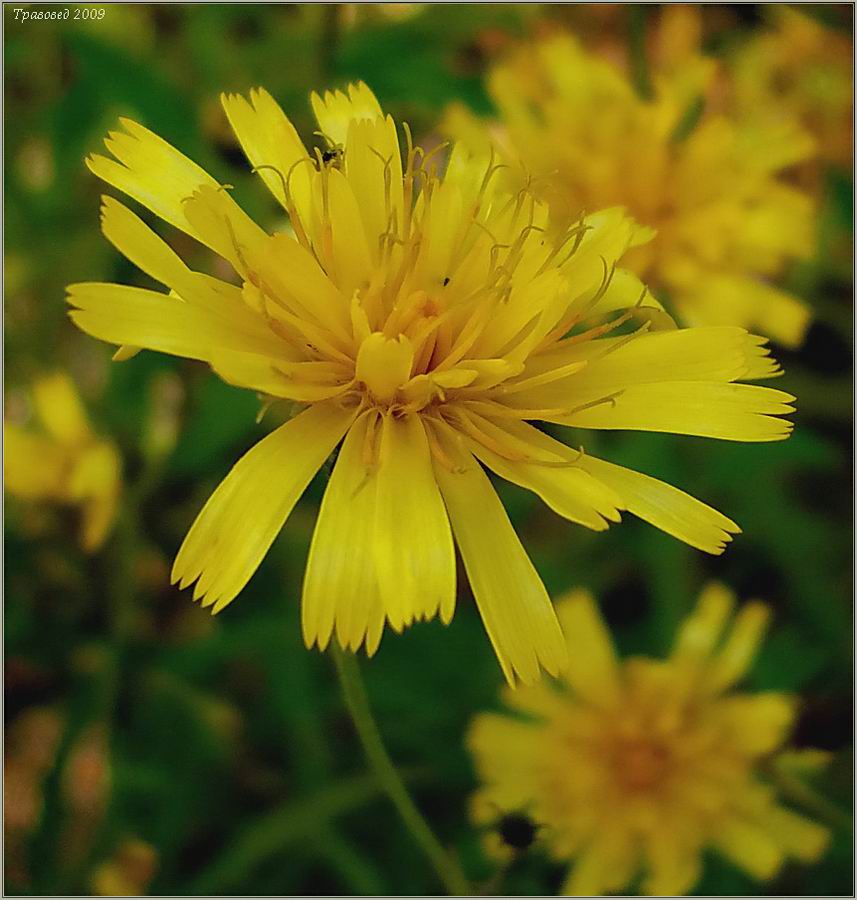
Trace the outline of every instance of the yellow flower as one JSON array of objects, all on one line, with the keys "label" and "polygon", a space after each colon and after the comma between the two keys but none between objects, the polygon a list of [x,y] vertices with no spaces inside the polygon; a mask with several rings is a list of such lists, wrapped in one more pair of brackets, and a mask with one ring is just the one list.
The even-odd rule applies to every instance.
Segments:
[{"label": "yellow flower", "polygon": [[815,138],[820,158],[836,164],[851,168],[853,127],[853,85],[852,81],[853,47],[849,37],[824,26],[799,10],[785,5],[773,5],[765,11],[770,15],[773,27],[763,31],[736,49],[730,61],[730,79],[737,113],[757,120],[783,116],[800,121]]},{"label": "yellow flower", "polygon": [[710,585],[680,630],[668,659],[630,658],[620,663],[595,601],[584,591],[574,591],[556,604],[568,642],[569,664],[559,687],[544,683],[502,695],[512,714],[481,714],[473,721],[468,739],[482,785],[472,804],[474,818],[485,824],[505,813],[524,811],[538,827],[538,835],[558,862],[573,862],[562,894],[591,895],[624,891],[643,873],[642,890],[648,894],[684,894],[692,888],[701,874],[702,853],[712,848],[757,879],[770,879],[788,857],[811,863],[823,853],[828,840],[827,829],[778,804],[775,790],[762,779],[762,763],[782,746],[795,720],[795,699],[780,693],[740,693],[733,689],[751,665],[768,624],[769,610],[759,602],[745,603],[729,626],[735,597],[721,585]]},{"label": "yellow flower", "polygon": [[74,383],[66,374],[57,373],[39,378],[33,386],[34,412],[45,430],[38,432],[8,421],[4,422],[5,453],[4,458],[5,486],[11,494],[29,500],[48,500],[80,507],[82,517],[81,544],[88,553],[97,550],[108,535],[114,520],[121,479],[121,461],[113,442],[97,438],[92,431]]},{"label": "yellow flower", "polygon": [[675,488],[571,449],[529,423],[536,420],[583,427],[655,430],[746,441],[776,441],[788,435],[789,394],[736,381],[777,374],[761,340],[735,328],[646,331],[671,322],[637,279],[614,266],[625,249],[640,239],[635,225],[617,209],[592,215],[555,240],[546,235],[547,209],[525,191],[507,195],[499,187],[495,166],[478,167],[456,146],[441,177],[432,156],[413,146],[407,129],[403,166],[397,129],[364,84],[311,100],[327,148],[309,154],[286,116],[265,91],[223,98],[224,108],[253,166],[288,213],[295,234],[268,234],[245,215],[226,189],[148,129],[128,120],[106,142],[116,159],[90,157],[90,169],[226,258],[239,274],[240,287],[191,271],[141,219],[110,197],[103,201],[103,230],[116,247],[173,294],[111,284],[71,285],[72,318],[86,333],[116,344],[143,347],[205,361],[228,382],[307,406],[241,458],[199,514],[177,556],[172,576],[183,588],[195,582],[194,597],[217,613],[243,589],[316,471],[342,441],[311,543],[303,589],[302,618],[305,643],[325,648],[334,633],[342,647],[375,653],[386,620],[397,632],[419,619],[452,618],[456,595],[454,536],[488,633],[508,680],[535,681],[540,665],[553,674],[564,664],[565,645],[547,593],[510,523],[482,465],[538,494],[563,517],[601,531],[625,509],[695,546],[716,554],[738,529],[730,520]]},{"label": "yellow flower", "polygon": [[501,116],[498,123],[483,123],[459,105],[450,109],[444,130],[483,151],[489,138],[499,143],[513,180],[529,181],[540,196],[550,202],[554,220],[564,226],[585,212],[621,204],[642,224],[657,230],[657,238],[631,253],[624,262],[673,307],[686,324],[735,325],[755,330],[791,347],[801,342],[810,317],[803,302],[769,282],[793,259],[809,256],[813,249],[813,210],[810,198],[778,177],[782,170],[812,153],[812,140],[789,120],[739,124],[724,116],[704,111],[690,134],[683,136],[715,73],[713,62],[688,49],[694,42],[693,11],[678,7],[665,9],[659,70],[653,76],[654,98],[643,100],[619,67],[583,49],[573,37],[562,34],[519,49],[490,73],[489,90]]},{"label": "yellow flower", "polygon": [[90,885],[94,894],[98,896],[135,897],[145,893],[156,872],[158,863],[158,854],[153,846],[138,838],[125,838],[116,848],[111,858],[100,863],[94,870],[90,880]]}]

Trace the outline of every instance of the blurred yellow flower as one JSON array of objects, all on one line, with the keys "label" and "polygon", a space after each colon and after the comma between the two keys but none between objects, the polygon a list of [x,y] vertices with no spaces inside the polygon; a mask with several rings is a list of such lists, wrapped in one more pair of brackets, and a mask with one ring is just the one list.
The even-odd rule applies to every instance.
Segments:
[{"label": "blurred yellow flower", "polygon": [[456,594],[453,538],[457,542],[485,626],[508,680],[535,681],[541,666],[555,674],[565,662],[565,646],[552,605],[482,466],[533,491],[562,516],[600,531],[626,509],[692,545],[719,554],[738,526],[678,489],[571,449],[529,423],[538,420],[588,428],[656,430],[744,441],[773,441],[789,435],[790,394],[736,381],[777,374],[762,340],[736,328],[678,330],[636,277],[615,267],[623,252],[643,239],[634,223],[617,209],[591,215],[554,238],[547,235],[547,207],[527,192],[504,193],[494,164],[479,165],[457,145],[441,178],[434,157],[413,144],[407,126],[404,166],[396,126],[364,84],[311,99],[326,146],[310,155],[279,106],[264,90],[223,98],[224,109],[251,163],[289,215],[294,234],[267,234],[244,214],[227,189],[153,133],[129,119],[105,141],[115,160],[96,155],[87,160],[92,171],[229,260],[242,282],[239,287],[190,270],[142,220],[115,200],[105,197],[101,221],[108,240],[172,294],[113,284],[71,285],[72,320],[92,336],[120,345],[149,348],[207,362],[225,381],[307,406],[241,458],[201,511],[178,554],[172,577],[217,613],[246,585],[314,474],[342,440],[312,540],[303,588],[302,617],[305,644],[325,649],[334,633],[341,647],[376,652],[386,620],[397,632],[417,619],[452,618]]},{"label": "blurred yellow flower", "polygon": [[81,543],[85,551],[93,552],[100,547],[108,535],[113,524],[121,482],[121,461],[115,445],[109,440],[98,438],[93,432],[73,381],[63,372],[40,377],[33,386],[33,399],[36,417],[42,426],[41,430],[33,430],[9,421],[4,421],[4,472],[6,489],[13,495],[29,500],[47,500],[79,507],[81,512]]},{"label": "blurred yellow flower", "polygon": [[700,878],[703,852],[713,848],[756,879],[771,879],[787,857],[810,863],[821,856],[829,840],[827,829],[780,805],[762,771],[765,760],[781,748],[795,720],[796,702],[782,693],[739,693],[733,688],[750,668],[770,618],[767,607],[755,601],[743,605],[729,627],[735,596],[717,584],[706,587],[695,610],[680,628],[671,655],[665,660],[633,658],[620,662],[595,602],[587,592],[574,591],[558,602],[557,609],[568,642],[569,664],[559,687],[544,683],[502,695],[512,714],[479,714],[467,737],[483,787],[473,798],[473,818],[484,824],[507,812],[524,811],[538,827],[538,837],[557,861],[572,863],[562,894],[595,895],[628,889],[641,874],[645,894],[686,894]]},{"label": "blurred yellow flower", "polygon": [[853,117],[853,45],[850,37],[826,27],[795,7],[773,4],[765,10],[772,20],[772,28],[760,32],[736,48],[730,61],[730,88],[733,93],[736,113],[757,121],[780,118],[801,122],[815,138],[819,156],[826,161],[850,168],[852,163]]},{"label": "blurred yellow flower", "polygon": [[116,848],[112,857],[98,865],[94,870],[90,880],[91,889],[96,896],[134,897],[144,895],[157,870],[158,854],[153,846],[138,838],[129,838],[123,840]]},{"label": "blurred yellow flower", "polygon": [[484,150],[491,139],[501,147],[511,183],[526,183],[551,205],[553,221],[564,227],[585,212],[621,204],[639,222],[656,230],[657,237],[629,254],[625,262],[690,325],[734,325],[756,330],[790,347],[801,343],[810,315],[804,303],[770,282],[790,261],[808,256],[813,250],[813,207],[809,197],[780,178],[781,171],[813,153],[812,140],[789,118],[741,123],[703,109],[715,73],[714,64],[696,51],[696,12],[686,7],[665,7],[651,100],[641,99],[627,75],[611,62],[585,50],[572,36],[561,34],[520,48],[490,73],[488,89],[499,111],[499,122],[482,122],[458,104],[449,110],[443,129],[473,148]]}]

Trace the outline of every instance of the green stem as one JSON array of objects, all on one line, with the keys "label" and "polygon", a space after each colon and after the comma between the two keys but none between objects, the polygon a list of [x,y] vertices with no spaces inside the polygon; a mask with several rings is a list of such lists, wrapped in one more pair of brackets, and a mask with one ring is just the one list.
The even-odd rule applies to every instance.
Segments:
[{"label": "green stem", "polygon": [[835,830],[849,830],[852,826],[852,819],[847,813],[795,776],[776,765],[776,762],[769,762],[762,767],[783,797]]},{"label": "green stem", "polygon": [[383,789],[394,805],[404,825],[430,862],[439,878],[451,895],[470,896],[471,892],[468,882],[458,863],[442,846],[417,808],[384,746],[369,706],[364,685],[355,655],[344,652],[334,645],[332,651],[342,692],[368,762]]},{"label": "green stem", "polygon": [[628,33],[632,79],[640,97],[645,100],[652,100],[654,93],[651,81],[646,50],[646,27],[648,11],[645,7],[631,5],[628,9]]},{"label": "green stem", "polygon": [[373,775],[363,775],[349,780],[336,783],[301,800],[292,801],[254,818],[247,826],[238,831],[233,841],[218,853],[212,864],[191,880],[185,893],[191,896],[229,893],[248,879],[261,864],[272,859],[283,858],[291,845],[305,841],[308,835],[320,835],[333,827],[333,821],[340,816],[350,813],[379,798],[382,790]]},{"label": "green stem", "polygon": [[514,857],[502,861],[494,873],[479,887],[478,896],[489,897],[503,896],[501,890],[504,881],[507,876],[514,861]]},{"label": "green stem", "polygon": [[321,83],[327,85],[332,80],[334,73],[334,68],[340,32],[340,17],[341,11],[338,4],[330,4],[323,7],[318,57]]}]

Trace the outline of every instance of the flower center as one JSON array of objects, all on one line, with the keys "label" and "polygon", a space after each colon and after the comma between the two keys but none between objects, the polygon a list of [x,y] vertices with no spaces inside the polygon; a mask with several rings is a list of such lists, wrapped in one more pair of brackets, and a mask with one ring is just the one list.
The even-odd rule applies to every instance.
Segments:
[{"label": "flower center", "polygon": [[651,790],[660,787],[670,769],[671,753],[666,746],[654,740],[641,738],[619,740],[613,748],[612,761],[616,776],[625,789],[632,792]]}]

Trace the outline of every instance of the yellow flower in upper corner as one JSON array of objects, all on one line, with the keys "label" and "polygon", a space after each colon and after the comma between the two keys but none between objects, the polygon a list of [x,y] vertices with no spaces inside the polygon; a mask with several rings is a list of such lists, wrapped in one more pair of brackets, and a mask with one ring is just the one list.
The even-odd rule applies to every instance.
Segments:
[{"label": "yellow flower in upper corner", "polygon": [[[572,863],[562,895],[597,895],[628,890],[641,874],[645,894],[675,895],[689,892],[701,876],[702,853],[714,849],[756,879],[771,879],[787,858],[813,863],[825,851],[828,830],[779,804],[775,789],[764,779],[765,762],[781,749],[794,723],[795,698],[779,693],[740,693],[733,688],[751,666],[769,619],[768,607],[756,602],[744,604],[729,626],[735,597],[721,585],[710,585],[680,630],[668,659],[630,658],[620,663],[595,601],[584,591],[574,591],[556,604],[568,642],[569,665],[559,686],[545,683],[502,695],[512,714],[481,714],[473,720],[468,739],[482,786],[473,799],[473,817],[484,825],[504,814],[526,813],[538,829],[538,837],[557,861]],[[808,751],[815,763],[819,751]]]},{"label": "yellow flower in upper corner", "polygon": [[128,120],[105,142],[116,159],[89,157],[90,169],[229,260],[242,283],[236,286],[190,270],[140,218],[113,199],[104,198],[102,225],[108,240],[172,293],[108,284],[71,285],[72,319],[98,339],[204,360],[226,381],[307,406],[241,458],[201,511],[177,556],[172,576],[183,588],[195,582],[194,597],[217,613],[246,585],[312,477],[341,443],[314,532],[303,587],[302,620],[305,643],[325,649],[333,633],[342,647],[376,652],[386,620],[397,632],[417,620],[453,616],[456,593],[453,538],[458,545],[482,617],[507,679],[533,682],[541,667],[556,674],[565,662],[565,645],[552,605],[482,466],[536,493],[562,517],[602,531],[626,509],[695,547],[718,554],[738,526],[675,488],[569,448],[529,423],[536,420],[589,428],[655,430],[743,441],[778,441],[789,434],[790,394],[737,381],[777,374],[762,340],[735,328],[677,330],[636,277],[615,267],[620,255],[641,238],[635,225],[618,209],[594,214],[554,239],[547,234],[547,208],[527,192],[504,193],[492,165],[479,167],[457,146],[439,176],[434,154],[413,146],[408,128],[403,162],[396,125],[364,84],[313,98],[312,105],[328,145],[311,155],[275,101],[263,90],[223,98],[224,108],[253,166],[289,215],[294,234],[268,234],[246,216],[226,189],[148,129]]},{"label": "yellow flower in upper corner", "polygon": [[5,487],[13,495],[30,500],[48,500],[80,507],[82,518],[81,543],[86,552],[95,552],[108,535],[114,520],[121,483],[121,462],[115,445],[110,441],[98,438],[92,431],[74,383],[66,374],[57,373],[40,378],[33,386],[33,398],[37,417],[44,429],[40,432],[28,429],[9,421],[4,422],[4,465]]},{"label": "yellow flower in upper corner", "polygon": [[735,325],[755,330],[790,347],[801,343],[811,315],[803,302],[770,282],[793,260],[810,256],[814,248],[814,211],[809,197],[779,177],[782,170],[812,153],[812,140],[790,120],[740,124],[725,116],[703,111],[695,128],[683,136],[714,75],[713,62],[687,49],[695,13],[684,6],[663,9],[664,22],[660,71],[653,75],[653,99],[640,98],[628,77],[610,62],[584,50],[571,35],[554,36],[535,45],[522,47],[491,72],[488,88],[501,116],[497,123],[483,123],[459,105],[450,109],[444,129],[477,150],[496,140],[513,181],[528,183],[551,204],[553,219],[563,227],[585,212],[622,204],[639,223],[657,230],[657,238],[631,252],[625,262],[690,325]]},{"label": "yellow flower in upper corner", "polygon": [[826,27],[797,8],[775,4],[766,9],[774,27],[763,31],[736,48],[729,61],[730,86],[737,114],[759,119],[785,116],[801,122],[815,138],[819,156],[826,161],[851,168],[852,161],[853,117],[853,44],[850,37]]}]

